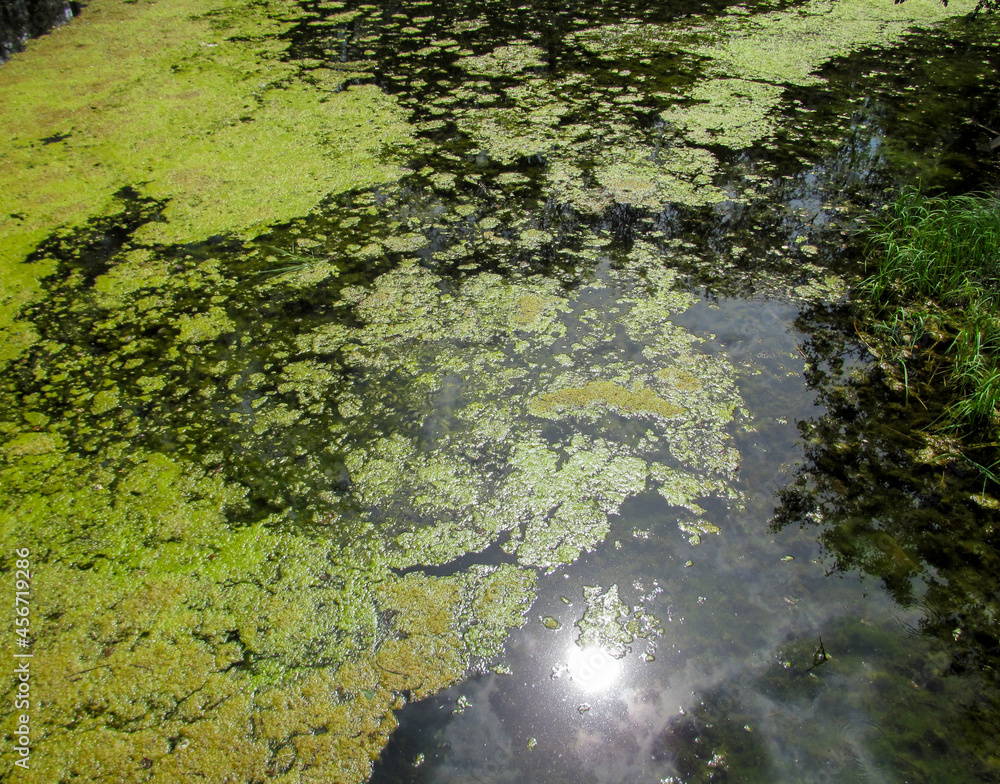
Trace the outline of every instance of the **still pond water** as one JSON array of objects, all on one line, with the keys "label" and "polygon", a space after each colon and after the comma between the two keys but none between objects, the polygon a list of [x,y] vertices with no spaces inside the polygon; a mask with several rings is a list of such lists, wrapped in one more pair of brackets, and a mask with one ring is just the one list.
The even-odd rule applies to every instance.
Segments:
[{"label": "still pond water", "polygon": [[[1000,121],[998,25],[946,17],[937,3],[819,3],[304,3],[281,40],[288,62],[349,71],[348,89],[374,84],[400,104],[417,141],[402,148],[402,179],[328,199],[322,208],[246,242],[221,238],[167,249],[130,243],[130,233],[163,207],[137,187],[118,194],[131,219],[39,247],[64,265],[29,318],[45,340],[5,383],[4,395],[74,424],[58,431],[69,451],[123,461],[120,445],[191,461],[244,493],[226,519],[236,532],[257,526],[351,549],[381,541],[387,552],[370,647],[384,679],[337,682],[344,706],[390,694],[400,723],[374,765],[373,782],[887,782],[1000,782],[996,505],[972,472],[922,461],[920,428],[931,416],[888,386],[855,330],[848,292],[863,268],[864,228],[897,186],[916,183],[953,192],[996,187],[998,166],[979,146]],[[426,612],[398,598],[415,584],[435,602],[434,584],[467,586],[450,623],[460,636],[487,628],[504,646],[464,641],[463,678],[397,673],[402,661],[433,670],[434,646],[390,660],[383,651],[425,635]],[[200,645],[241,646],[225,673],[281,685],[281,667],[323,670],[342,649],[256,643],[237,619],[199,632]],[[140,301],[143,285],[106,292],[116,264],[165,260],[190,289]],[[502,576],[513,617],[482,622],[471,607],[490,576]],[[199,739],[194,721],[159,752],[152,742],[135,767],[154,775]],[[272,739],[266,771],[309,774],[302,745]],[[46,400],[101,382],[108,396],[81,417]],[[118,731],[144,719],[107,706],[78,713]],[[123,631],[100,641],[108,672],[125,649]],[[132,412],[108,427],[115,405]]]}]

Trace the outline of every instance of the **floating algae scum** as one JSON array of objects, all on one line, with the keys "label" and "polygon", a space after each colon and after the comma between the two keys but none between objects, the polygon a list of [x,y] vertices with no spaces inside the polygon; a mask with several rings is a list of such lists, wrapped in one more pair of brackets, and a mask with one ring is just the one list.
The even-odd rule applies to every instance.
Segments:
[{"label": "floating algae scum", "polygon": [[[991,496],[951,488],[965,543],[957,561],[932,555],[942,536],[912,541],[870,494],[857,507],[835,455],[850,456],[872,487],[896,481],[907,455],[886,445],[868,455],[863,427],[889,410],[836,321],[849,282],[836,269],[857,220],[894,178],[920,175],[947,185],[972,176],[960,134],[940,113],[981,112],[996,49],[990,21],[904,36],[969,9],[920,0],[683,8],[540,6],[94,0],[72,24],[34,42],[0,69],[5,129],[2,163],[2,560],[11,577],[17,547],[32,552],[30,768],[16,768],[14,682],[4,680],[2,774],[11,781],[557,781],[991,781],[1000,778],[995,729],[997,689],[989,588],[967,575],[973,557],[989,565]],[[913,87],[900,107],[894,77]],[[929,76],[915,53],[943,64]]]}]

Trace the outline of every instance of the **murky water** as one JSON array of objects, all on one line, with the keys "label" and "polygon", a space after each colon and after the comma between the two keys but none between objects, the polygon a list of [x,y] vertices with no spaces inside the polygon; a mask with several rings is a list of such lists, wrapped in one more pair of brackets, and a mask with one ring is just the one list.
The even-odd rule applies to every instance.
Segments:
[{"label": "murky water", "polygon": [[[880,201],[891,186],[913,175],[955,191],[992,182],[992,174],[970,170],[974,132],[942,118],[943,102],[965,93],[981,112],[996,104],[971,86],[984,63],[953,56],[967,47],[959,37],[938,33],[914,39],[902,50],[855,55],[824,70],[829,84],[788,95],[791,111],[782,144],[723,158],[736,178],[762,168],[775,178],[769,198],[701,213],[670,210],[656,215],[624,214],[609,228],[627,242],[664,228],[698,247],[691,281],[707,281],[701,303],[677,319],[696,334],[714,336],[701,350],[728,357],[743,371],[738,384],[754,427],[738,435],[740,508],[713,505],[709,515],[722,532],[693,547],[678,534],[676,510],[653,492],[633,497],[615,515],[609,537],[593,552],[543,579],[526,625],[508,641],[502,673],[484,673],[403,710],[400,726],[376,767],[374,782],[616,781],[706,782],[991,781],[1000,775],[995,750],[996,638],[986,631],[974,659],[981,668],[955,665],[965,657],[936,628],[969,600],[961,594],[930,608],[925,597],[946,579],[912,550],[910,538],[882,522],[899,497],[879,486],[877,472],[828,477],[829,466],[816,461],[798,423],[852,421],[854,439],[866,442],[866,419],[877,419],[884,402],[833,412],[815,386],[834,386],[869,367],[841,315],[823,309],[799,320],[800,306],[774,290],[773,269],[782,270],[780,252],[808,238],[831,269],[852,269],[860,257],[851,222],[836,213]],[[583,643],[589,586],[615,587],[624,604],[618,623],[649,614],[662,625],[630,641],[621,657]],[[835,520],[853,517],[840,498],[868,495],[864,521],[831,542],[824,517],[805,510],[792,492],[781,507],[780,494],[794,478],[837,489],[825,510]],[[715,261],[736,243],[751,250],[721,275]],[[995,542],[991,509],[971,510],[983,536]],[[846,554],[869,548],[857,526],[876,537],[876,558],[853,560]],[[989,595],[992,569],[986,568],[975,593]],[[553,22],[545,35],[551,51],[560,49]],[[811,115],[800,126],[793,106]],[[912,94],[900,111],[900,89]],[[557,62],[580,64],[560,51]]]},{"label": "murky water", "polygon": [[[825,28],[832,5],[415,3],[303,3],[284,34],[282,58],[318,88],[343,71],[340,93],[373,84],[395,98],[417,133],[380,154],[406,167],[396,181],[331,197],[316,211],[257,236],[170,244],[141,238],[169,218],[170,201],[129,186],[117,192],[115,215],[45,239],[26,261],[57,260],[43,296],[21,314],[37,337],[2,380],[12,531],[46,554],[51,583],[69,586],[50,606],[36,649],[52,669],[46,749],[94,728],[121,739],[122,777],[237,774],[213,727],[247,726],[240,780],[314,773],[358,781],[402,710],[372,775],[373,782],[956,782],[1000,780],[995,503],[971,472],[917,460],[919,413],[884,385],[850,324],[849,284],[861,267],[864,224],[895,185],[915,182],[956,191],[996,185],[997,165],[975,146],[1000,122],[996,22],[952,22],[902,38],[909,21],[883,25],[865,7]],[[209,683],[175,687],[171,667],[198,673]],[[147,723],[170,737],[128,746]],[[69,500],[38,513],[57,480]],[[149,605],[178,612],[149,621]]]}]

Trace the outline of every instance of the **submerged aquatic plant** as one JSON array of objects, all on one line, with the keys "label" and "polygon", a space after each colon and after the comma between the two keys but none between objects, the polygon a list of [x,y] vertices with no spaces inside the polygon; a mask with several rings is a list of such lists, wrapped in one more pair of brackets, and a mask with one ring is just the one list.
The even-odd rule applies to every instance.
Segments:
[{"label": "submerged aquatic plant", "polygon": [[[278,275],[290,272],[300,271],[321,264],[328,264],[332,260],[327,257],[295,250],[287,250],[267,245],[268,250],[279,256],[284,263],[279,266],[267,268],[261,274],[270,275]],[[279,260],[269,255],[267,261]]]},{"label": "submerged aquatic plant", "polygon": [[[899,195],[871,240],[873,271],[863,284],[878,320],[873,327],[878,352],[902,367],[907,393],[911,389],[910,376],[916,369],[937,389],[947,386],[954,390],[942,427],[993,438],[1000,422],[1000,200],[991,196],[928,197],[917,188],[906,188]],[[998,462],[995,443],[968,444],[970,448],[992,448],[991,464],[995,468]]]}]

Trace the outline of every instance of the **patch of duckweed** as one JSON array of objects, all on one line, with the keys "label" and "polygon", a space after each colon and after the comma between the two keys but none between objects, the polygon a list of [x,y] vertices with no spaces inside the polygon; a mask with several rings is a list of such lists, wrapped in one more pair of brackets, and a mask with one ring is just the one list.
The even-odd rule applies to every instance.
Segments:
[{"label": "patch of duckweed", "polygon": [[[395,103],[372,85],[339,90],[343,77],[324,90],[305,82],[296,62],[282,58],[287,45],[277,41],[301,13],[292,2],[250,6],[230,0],[190,0],[168,9],[157,3],[98,0],[75,22],[35,41],[0,68],[0,92],[5,95],[0,115],[7,130],[0,146],[0,184],[5,194],[5,215],[0,230],[5,314],[39,295],[38,281],[53,268],[49,263],[19,264],[44,237],[117,210],[115,194],[127,186],[165,203],[160,220],[147,223],[138,231],[147,242],[193,242],[221,233],[252,234],[273,223],[310,212],[325,196],[395,178],[399,171],[378,157],[385,144],[406,140],[410,135]],[[15,354],[29,333],[10,334]]]},{"label": "patch of duckweed", "polygon": [[[0,536],[7,551],[19,546],[31,549],[38,605],[33,630],[33,686],[46,696],[33,716],[31,781],[59,781],[72,775],[85,780],[136,780],[146,768],[158,778],[243,776],[263,779],[281,756],[285,769],[298,771],[315,764],[314,755],[296,748],[295,736],[322,728],[340,739],[343,765],[362,776],[392,726],[388,711],[395,698],[385,690],[368,706],[337,699],[338,689],[358,690],[357,684],[336,676],[336,668],[314,669],[316,661],[346,661],[373,641],[375,618],[363,600],[350,606],[334,598],[346,583],[363,598],[378,562],[360,553],[334,555],[327,544],[275,533],[259,525],[233,532],[225,523],[225,509],[242,504],[242,491],[158,454],[105,454],[102,461],[86,460],[57,447],[8,453],[1,472],[5,495]],[[11,775],[13,756],[8,750],[0,758],[5,777]],[[280,694],[284,709],[280,723],[271,704]],[[5,716],[4,730],[10,732],[12,716]],[[337,766],[322,762],[330,776]]]},{"label": "patch of duckweed", "polygon": [[[567,77],[551,79],[529,78],[506,90],[506,98],[514,105],[466,106],[455,112],[456,125],[498,162],[506,166],[533,156],[544,156],[548,162],[543,176],[555,196],[584,213],[600,212],[615,202],[655,210],[670,202],[694,205],[712,204],[725,196],[711,185],[716,169],[715,158],[704,149],[680,148],[665,151],[649,133],[617,120],[623,110],[614,102],[601,104],[595,109],[592,96],[581,89],[578,73]],[[491,76],[503,75],[502,71],[490,71]]]},{"label": "patch of duckweed", "polygon": [[600,648],[616,658],[622,658],[627,652],[628,646],[635,638],[626,628],[626,619],[629,614],[629,609],[620,598],[617,585],[613,585],[604,592],[600,586],[584,586],[583,591],[586,607],[583,618],[577,622],[580,633],[576,643],[582,648]]},{"label": "patch of duckweed", "polygon": [[495,76],[519,74],[525,71],[537,69],[544,67],[543,50],[525,41],[515,41],[510,44],[498,47],[484,54],[462,57],[456,61],[456,65],[472,75],[483,76]]},{"label": "patch of duckweed", "polygon": [[612,152],[594,169],[593,174],[600,189],[595,193],[580,193],[576,180],[564,180],[560,183],[568,201],[586,212],[587,199],[595,196],[607,206],[614,202],[640,208],[657,209],[670,202],[692,206],[712,204],[723,201],[727,196],[711,183],[717,171],[716,160],[708,151],[696,148],[678,148],[665,154],[648,147],[631,145]]},{"label": "patch of duckweed", "polygon": [[848,284],[843,277],[833,274],[826,274],[814,265],[805,265],[812,268],[814,275],[808,283],[795,286],[792,290],[795,296],[800,298],[804,301],[836,301],[846,297],[848,290]]},{"label": "patch of duckweed", "polygon": [[381,644],[375,663],[392,689],[412,691],[414,698],[426,696],[456,682],[467,671],[470,656],[482,660],[498,656],[509,628],[520,625],[534,595],[535,574],[506,565],[499,567],[474,566],[469,572],[446,578],[429,577],[416,572],[387,584],[379,599],[380,609],[398,614],[400,621],[395,624],[395,635]]},{"label": "patch of duckweed", "polygon": [[598,586],[584,586],[583,591],[586,607],[583,617],[576,624],[580,632],[576,644],[584,650],[598,648],[615,658],[622,658],[630,651],[629,646],[638,638],[651,639],[662,635],[662,628],[658,620],[640,607],[631,608],[621,600],[617,584],[605,590]]},{"label": "patch of duckweed", "polygon": [[670,320],[695,300],[673,288],[674,279],[638,250],[571,295],[552,280],[538,275],[511,280],[480,272],[455,285],[417,264],[405,264],[379,277],[372,286],[345,289],[341,295],[356,306],[357,326],[332,330],[324,326],[298,341],[304,351],[316,345],[339,354],[345,370],[360,381],[338,391],[338,406],[351,420],[345,463],[363,517],[391,537],[388,562],[396,568],[446,564],[467,553],[482,551],[497,541],[522,564],[550,569],[572,561],[606,537],[610,519],[625,500],[652,485],[689,509],[704,495],[728,496],[727,483],[739,461],[725,430],[739,401],[730,367],[720,360],[697,352],[698,339]]}]

